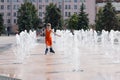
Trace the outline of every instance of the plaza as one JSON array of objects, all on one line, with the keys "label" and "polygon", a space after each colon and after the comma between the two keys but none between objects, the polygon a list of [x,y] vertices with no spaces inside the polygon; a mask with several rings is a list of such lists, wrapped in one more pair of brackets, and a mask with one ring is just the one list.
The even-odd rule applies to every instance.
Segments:
[{"label": "plaza", "polygon": [[[120,18],[118,14],[117,15],[115,9],[112,5],[113,1],[107,1],[105,7],[101,6],[101,0],[97,4],[95,0],[59,0],[61,1],[55,0],[31,0],[29,4],[29,1],[25,0],[25,2],[22,6],[23,0],[13,0],[15,1],[7,0],[1,0],[0,6],[2,11],[0,17],[1,17],[0,34],[0,80],[120,80],[120,22]],[[21,9],[18,11],[20,15],[17,16],[17,11],[21,4]],[[52,2],[54,2],[54,4],[47,5]],[[96,11],[99,13],[96,15]],[[42,20],[46,20],[43,23]],[[78,8],[77,6],[82,6]],[[37,13],[36,8],[38,11]],[[96,10],[101,9],[98,11]],[[116,11],[119,12],[119,10]],[[3,14],[3,19],[2,17]],[[18,16],[18,21],[17,19]],[[95,19],[96,16],[96,21]]]},{"label": "plaza", "polygon": [[[24,63],[20,64],[15,64],[14,61],[16,60],[15,56],[13,52],[13,46],[15,42],[15,36],[5,37],[7,36],[4,36],[0,37],[0,75],[3,76],[15,78],[23,80],[74,80],[72,79],[77,80],[119,80],[120,78],[120,63],[114,63],[113,60],[108,57],[105,57],[105,53],[101,50],[98,51],[92,50],[86,47],[81,47],[79,52],[80,56],[79,61],[80,65],[79,70],[76,70],[74,69],[72,64],[71,63],[71,58],[69,58],[73,55],[65,54],[64,55],[64,51],[57,51],[57,49],[55,49],[56,52],[55,54],[49,53],[46,55],[44,55],[45,44],[44,43],[44,37],[40,37],[38,38],[39,40],[34,48],[30,50],[30,54],[29,58],[25,59]],[[55,46],[53,47],[55,48]]]}]

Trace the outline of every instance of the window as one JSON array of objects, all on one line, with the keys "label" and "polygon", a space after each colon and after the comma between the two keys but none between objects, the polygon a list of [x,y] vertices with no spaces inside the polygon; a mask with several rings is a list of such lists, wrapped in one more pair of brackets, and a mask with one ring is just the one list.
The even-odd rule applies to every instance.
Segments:
[{"label": "window", "polygon": [[16,9],[16,5],[15,6],[14,4],[13,9]]},{"label": "window", "polygon": [[17,7],[18,6],[14,5],[13,9],[16,9]]},{"label": "window", "polygon": [[68,12],[68,17],[72,16],[71,15],[71,12]]},{"label": "window", "polygon": [[17,10],[19,7],[19,5],[14,5],[13,8],[15,10]]},{"label": "window", "polygon": [[69,6],[69,9],[71,9],[71,5],[67,5]]},{"label": "window", "polygon": [[1,10],[5,9],[4,8],[4,5],[1,5]]},{"label": "window", "polygon": [[65,12],[65,17],[70,17],[71,16],[71,12]]},{"label": "window", "polygon": [[39,16],[42,17],[42,12],[39,12]]},{"label": "window", "polygon": [[45,0],[45,2],[48,2],[48,0]]},{"label": "window", "polygon": [[4,2],[4,0],[1,0],[1,2]]},{"label": "window", "polygon": [[67,12],[65,12],[65,16],[67,17]]},{"label": "window", "polygon": [[39,2],[42,2],[42,0],[39,0]]},{"label": "window", "polygon": [[78,0],[74,0],[75,4],[77,1]]},{"label": "window", "polygon": [[19,7],[19,5],[17,5],[17,10]]},{"label": "window", "polygon": [[39,9],[42,9],[42,5],[39,5]]},{"label": "window", "polygon": [[[59,4],[60,3],[64,0],[58,0]],[[54,1],[55,0],[53,0],[53,1]]]},{"label": "window", "polygon": [[17,0],[13,0],[13,2],[20,2]]},{"label": "window", "polygon": [[10,16],[11,15],[10,11],[8,14],[7,12],[7,16]]},{"label": "window", "polygon": [[17,23],[17,21],[18,20],[14,19],[14,23]]},{"label": "window", "polygon": [[65,9],[71,9],[71,5],[65,5]]},{"label": "window", "polygon": [[10,23],[10,19],[8,19],[7,22]]},{"label": "window", "polygon": [[15,11],[14,13],[14,17],[18,16],[17,15]]},{"label": "window", "polygon": [[0,13],[3,17],[4,15],[3,11],[2,13]]},{"label": "window", "polygon": [[61,9],[61,5],[59,5],[59,9]]},{"label": "window", "polygon": [[67,5],[65,5],[65,9],[67,9]]},{"label": "window", "polygon": [[7,10],[10,10],[10,5],[7,5]]},{"label": "window", "polygon": [[7,2],[10,2],[10,0],[7,0]]},{"label": "window", "polygon": [[74,9],[77,9],[77,5],[74,5]]},{"label": "window", "polygon": [[31,2],[36,2],[36,0],[31,0]]},{"label": "window", "polygon": [[80,0],[81,2],[85,2],[85,0]]},{"label": "window", "polygon": [[65,2],[71,2],[71,0],[65,0]]}]

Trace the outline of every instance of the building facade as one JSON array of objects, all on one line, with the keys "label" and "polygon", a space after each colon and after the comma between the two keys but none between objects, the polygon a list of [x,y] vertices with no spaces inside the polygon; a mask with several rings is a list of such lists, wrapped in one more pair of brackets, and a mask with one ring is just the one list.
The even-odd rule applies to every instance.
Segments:
[{"label": "building facade", "polygon": [[[82,3],[82,1],[85,5],[85,10],[87,13],[89,18],[90,24],[94,24],[95,17],[96,13],[95,9],[96,1],[94,0],[30,0],[36,7],[37,11],[38,9],[38,14],[39,18],[43,19],[44,17],[46,6],[50,4],[51,3],[53,3],[57,5],[57,7],[61,9],[61,13],[64,19],[65,19],[69,18],[72,14],[77,13],[77,15],[80,11],[80,7]],[[3,16],[4,20],[4,25],[7,27],[11,27],[12,31],[13,30],[16,28],[17,24],[17,12],[21,5],[22,4],[24,3],[24,0],[0,0],[0,12]]]},{"label": "building facade", "polygon": [[[98,13],[99,9],[104,7],[106,3],[107,0],[96,0],[96,8]],[[112,4],[114,8],[115,6],[116,13],[117,11],[119,15],[120,11],[120,0],[112,0]]]}]

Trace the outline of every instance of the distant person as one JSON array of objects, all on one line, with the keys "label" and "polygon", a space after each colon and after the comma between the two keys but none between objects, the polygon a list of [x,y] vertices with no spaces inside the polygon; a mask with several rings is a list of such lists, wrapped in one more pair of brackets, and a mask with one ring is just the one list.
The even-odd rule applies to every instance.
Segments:
[{"label": "distant person", "polygon": [[10,33],[10,27],[7,27],[7,34],[9,37]]},{"label": "distant person", "polygon": [[51,33],[53,33],[58,36],[60,37],[61,36],[52,31],[51,26],[51,24],[49,23],[47,23],[45,31],[45,41],[46,45],[45,56],[48,52],[48,47],[50,47],[50,52],[55,53],[55,52],[52,47],[52,38]]}]

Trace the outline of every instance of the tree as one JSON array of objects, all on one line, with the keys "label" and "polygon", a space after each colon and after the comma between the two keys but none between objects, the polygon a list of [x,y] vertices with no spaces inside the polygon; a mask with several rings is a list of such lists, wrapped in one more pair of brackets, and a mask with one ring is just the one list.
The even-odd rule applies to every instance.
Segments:
[{"label": "tree", "polygon": [[106,4],[103,9],[103,18],[102,16],[103,20],[102,18],[103,22],[103,26],[106,31],[109,31],[113,29],[113,30],[117,30],[119,27],[119,22],[117,18],[115,8],[112,6],[111,1],[112,0],[108,0]]},{"label": "tree", "polygon": [[2,14],[0,14],[0,37],[3,32],[4,30],[3,22],[4,23]]},{"label": "tree", "polygon": [[68,18],[64,20],[63,23],[63,27],[62,27],[65,31],[68,27],[68,25],[69,19]]},{"label": "tree", "polygon": [[34,29],[36,30],[40,28],[42,26],[39,26],[43,24],[42,19],[37,18],[36,20],[35,18],[34,25]]},{"label": "tree", "polygon": [[78,28],[78,15],[77,14],[73,14],[70,18],[68,22],[68,26],[72,33],[74,34],[74,30],[77,30]]},{"label": "tree", "polygon": [[[120,26],[120,14],[117,14],[117,17],[119,25]],[[119,26],[118,29],[120,32],[120,28]]]},{"label": "tree", "polygon": [[52,3],[51,3],[47,6],[46,7],[45,19],[45,23],[51,23],[52,24],[52,28],[56,29],[54,30],[57,31],[55,30],[59,27],[57,27],[61,18],[61,12],[59,8],[57,8],[57,6]]},{"label": "tree", "polygon": [[96,21],[95,19],[96,25],[96,31],[100,31],[100,32],[104,29],[103,22],[103,12],[102,7],[98,12],[98,14],[96,16]]},{"label": "tree", "polygon": [[[21,7],[18,11],[18,17],[17,15],[18,20],[17,23],[19,27],[19,30],[20,32],[26,30],[28,31],[32,29],[37,29],[37,28],[39,25],[39,21],[40,21],[37,15],[37,9],[36,11],[35,7],[31,2],[25,1],[25,3],[21,5]],[[35,27],[34,28],[34,26],[35,26]]]},{"label": "tree", "polygon": [[64,20],[61,16],[61,19],[59,21],[57,29],[58,29],[62,30],[64,25]]},{"label": "tree", "polygon": [[78,22],[78,28],[79,30],[84,29],[85,30],[89,29],[89,25],[88,27],[89,23],[88,14],[87,15],[85,11],[84,13],[84,4],[82,3],[80,10],[79,16],[77,17],[79,17]]}]

